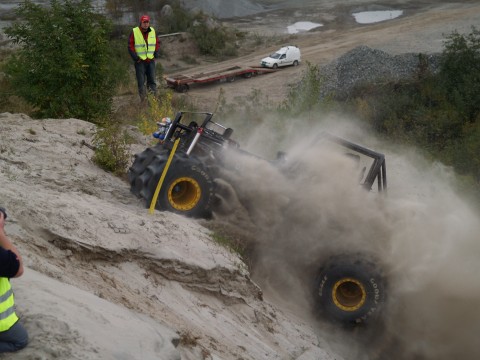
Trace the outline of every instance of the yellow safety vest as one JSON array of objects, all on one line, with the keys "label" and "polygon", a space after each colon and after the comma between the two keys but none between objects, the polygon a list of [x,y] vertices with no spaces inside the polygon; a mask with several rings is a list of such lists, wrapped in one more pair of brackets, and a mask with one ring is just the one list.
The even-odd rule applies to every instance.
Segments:
[{"label": "yellow safety vest", "polygon": [[8,278],[0,278],[0,332],[8,330],[17,322],[18,318],[15,312],[14,303],[14,296],[12,288],[10,282]]},{"label": "yellow safety vest", "polygon": [[154,28],[149,28],[152,30],[148,34],[148,47],[144,38],[141,29],[138,27],[134,27],[133,30],[135,45],[135,50],[137,55],[143,60],[148,59],[146,58],[152,59],[154,58],[154,54],[156,47],[156,36]]}]

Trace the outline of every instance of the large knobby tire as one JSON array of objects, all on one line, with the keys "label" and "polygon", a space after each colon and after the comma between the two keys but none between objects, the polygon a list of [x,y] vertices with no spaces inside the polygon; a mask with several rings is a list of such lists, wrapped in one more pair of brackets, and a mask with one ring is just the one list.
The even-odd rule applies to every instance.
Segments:
[{"label": "large knobby tire", "polygon": [[355,256],[344,255],[332,257],[320,270],[317,277],[315,287],[315,296],[319,313],[329,319],[349,325],[356,325],[370,322],[379,318],[386,298],[385,293],[385,280],[381,274],[379,267],[373,260],[355,255]]},{"label": "large knobby tire", "polygon": [[137,197],[141,197],[141,192],[146,186],[148,182],[149,178],[148,179],[149,174],[145,172],[147,168],[151,163],[154,159],[154,157],[160,154],[167,154],[167,150],[163,149],[162,145],[158,145],[147,149],[140,153],[135,155],[134,161],[128,171],[128,178],[131,188],[131,192],[137,196]]},{"label": "large knobby tire", "polygon": [[[158,210],[175,212],[189,217],[204,218],[210,217],[212,204],[214,197],[214,184],[213,180],[199,159],[194,156],[188,156],[183,153],[177,153],[174,156],[161,186],[155,206]],[[147,171],[149,174],[148,184],[141,196],[146,199],[146,206],[149,207],[152,200],[160,178],[167,161],[167,158],[162,154],[156,156],[153,162],[148,166]]]}]

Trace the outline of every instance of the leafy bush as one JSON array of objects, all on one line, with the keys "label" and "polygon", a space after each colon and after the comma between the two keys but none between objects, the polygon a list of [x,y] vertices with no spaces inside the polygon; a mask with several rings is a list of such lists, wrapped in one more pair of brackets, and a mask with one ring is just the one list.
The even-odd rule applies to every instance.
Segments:
[{"label": "leafy bush", "polygon": [[439,76],[439,80],[446,92],[448,101],[453,104],[466,119],[470,122],[474,122],[479,112],[480,96],[480,31],[472,26],[472,32],[466,35],[462,35],[455,31],[447,39],[442,56],[441,70]]},{"label": "leafy bush", "polygon": [[101,126],[99,126],[94,136],[95,154],[94,152],[93,160],[97,165],[106,171],[114,173],[116,175],[122,175],[126,173],[127,167],[130,161],[130,138],[117,122],[107,121]]},{"label": "leafy bush", "polygon": [[189,29],[202,55],[219,56],[232,56],[236,55],[236,50],[233,45],[235,42],[235,34],[229,32],[227,28],[219,26],[209,26],[205,19],[201,18],[196,20],[194,24]]},{"label": "leafy bush", "polygon": [[311,111],[321,103],[320,98],[320,93],[322,84],[322,80],[319,74],[319,66],[307,62],[307,68],[303,73],[301,81],[297,84],[291,87],[285,101],[282,105],[283,109],[295,112],[304,111]]},{"label": "leafy bush", "polygon": [[90,121],[102,118],[111,111],[112,99],[118,76],[112,69],[112,49],[108,35],[111,29],[111,24],[106,18],[93,10],[90,0],[64,1],[51,0],[48,8],[35,4],[31,1],[26,0],[17,7],[17,18],[22,20],[5,29],[6,34],[22,47],[6,63],[6,73],[17,94],[38,109],[38,117],[76,117]]},{"label": "leafy bush", "polygon": [[193,21],[193,16],[181,5],[179,1],[173,1],[170,5],[172,9],[172,15],[168,16],[162,17],[162,21],[158,25],[158,31],[165,33],[170,33],[186,31],[191,25]]},{"label": "leafy bush", "polygon": [[[17,96],[14,88],[12,84],[0,73],[0,113],[5,112],[17,113],[32,114],[33,110],[32,106],[23,99]],[[0,69],[2,65],[0,62]]]},{"label": "leafy bush", "polygon": [[150,135],[158,129],[157,123],[164,117],[170,117],[173,121],[174,111],[172,105],[172,96],[173,96],[171,91],[166,91],[162,96],[156,97],[150,94],[147,95],[149,106],[145,110],[140,116],[140,120],[138,125],[139,129],[142,133],[146,135]]}]

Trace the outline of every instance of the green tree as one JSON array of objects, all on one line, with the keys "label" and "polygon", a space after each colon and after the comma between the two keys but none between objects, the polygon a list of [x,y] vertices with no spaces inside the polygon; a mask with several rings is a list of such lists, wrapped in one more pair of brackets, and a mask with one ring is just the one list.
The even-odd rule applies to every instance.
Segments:
[{"label": "green tree", "polygon": [[112,69],[112,50],[108,36],[111,30],[111,23],[103,16],[94,11],[90,0],[66,1],[51,0],[48,7],[43,7],[28,0],[21,3],[16,10],[19,21],[10,27],[6,28],[5,32],[21,48],[6,63],[6,73],[17,94],[34,106],[39,117],[75,117],[95,122],[111,112],[112,98],[118,77]]},{"label": "green tree", "polygon": [[473,26],[471,34],[462,35],[455,31],[447,37],[445,44],[445,48],[442,54],[441,70],[439,75],[439,79],[443,84],[447,93],[448,99],[463,115],[466,121],[474,122],[479,113],[480,95],[480,31]]}]

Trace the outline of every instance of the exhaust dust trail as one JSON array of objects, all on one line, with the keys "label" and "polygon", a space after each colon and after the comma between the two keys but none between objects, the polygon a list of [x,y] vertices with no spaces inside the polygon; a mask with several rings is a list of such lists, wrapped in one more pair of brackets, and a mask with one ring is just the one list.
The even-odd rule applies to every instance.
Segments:
[{"label": "exhaust dust trail", "polygon": [[251,259],[253,276],[269,297],[307,319],[314,319],[309,312],[312,307],[310,289],[315,272],[323,261],[333,254],[356,251],[371,254],[380,259],[388,280],[388,299],[381,328],[373,332],[375,339],[345,333],[334,326],[312,320],[320,335],[326,337],[333,348],[348,360],[381,358],[398,359],[477,359],[480,355],[477,339],[480,328],[480,284],[477,277],[480,272],[480,217],[454,190],[455,176],[440,164],[427,163],[411,150],[389,150],[389,146],[362,134],[362,130],[347,122],[337,123],[333,129],[330,123],[329,131],[385,154],[387,159],[388,195],[384,197],[372,191],[362,191],[359,178],[365,159],[357,162],[335,147],[309,145],[314,135],[310,130],[310,139],[289,137],[288,161],[279,167],[256,158],[231,155],[230,163],[235,164],[235,169],[226,170],[221,185],[228,211],[216,213],[214,223],[222,226],[240,241],[247,241],[252,253]]}]

